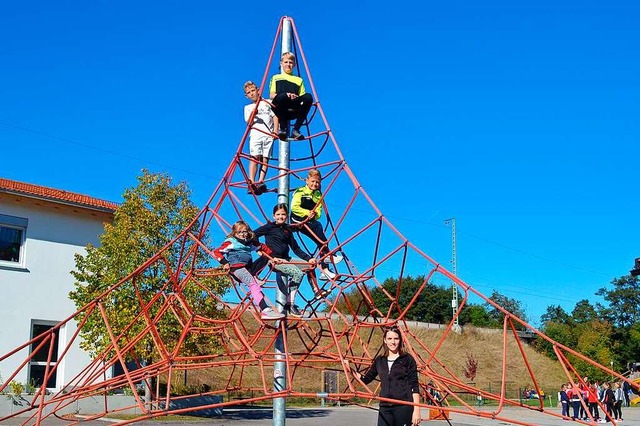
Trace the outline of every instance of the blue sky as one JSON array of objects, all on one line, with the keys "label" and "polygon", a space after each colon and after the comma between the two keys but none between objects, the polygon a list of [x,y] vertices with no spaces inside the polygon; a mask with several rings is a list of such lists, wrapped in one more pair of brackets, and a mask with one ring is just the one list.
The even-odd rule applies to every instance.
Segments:
[{"label": "blue sky", "polygon": [[630,1],[450,2],[368,2],[299,2],[286,8],[253,1],[220,4],[216,2],[28,1],[5,4],[0,19],[0,88],[1,177],[83,193],[118,202],[124,189],[135,185],[141,168],[166,172],[190,184],[196,204],[204,205],[229,163],[244,131],[242,82],[262,76],[280,17],[293,16],[322,105],[347,162],[383,213],[417,246],[443,264],[451,259],[450,231],[443,220],[456,217],[458,276],[488,296],[493,289],[522,302],[534,326],[549,304],[558,304],[570,311],[579,299],[595,299],[594,292],[629,270],[640,253],[638,162],[640,158],[640,56],[639,3]]}]

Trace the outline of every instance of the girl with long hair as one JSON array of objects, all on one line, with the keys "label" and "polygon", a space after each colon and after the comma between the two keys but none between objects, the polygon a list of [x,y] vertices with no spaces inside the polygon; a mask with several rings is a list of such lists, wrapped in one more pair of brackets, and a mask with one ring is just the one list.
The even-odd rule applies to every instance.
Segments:
[{"label": "girl with long hair", "polygon": [[248,224],[243,221],[238,221],[232,227],[231,231],[221,245],[213,251],[215,257],[232,276],[249,287],[251,296],[254,302],[261,309],[261,318],[264,320],[275,320],[283,318],[284,315],[275,311],[266,304],[264,295],[258,282],[255,276],[266,264],[253,261],[252,252],[260,250],[269,253],[268,248],[257,241]]}]

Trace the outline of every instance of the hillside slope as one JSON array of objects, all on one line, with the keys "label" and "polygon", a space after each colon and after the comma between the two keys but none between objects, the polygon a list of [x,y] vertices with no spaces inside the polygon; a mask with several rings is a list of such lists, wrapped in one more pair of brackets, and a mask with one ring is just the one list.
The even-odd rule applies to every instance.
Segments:
[{"label": "hillside slope", "polygon": [[[446,375],[445,369],[465,382],[465,372],[469,355],[477,361],[477,373],[474,379],[475,387],[500,394],[503,363],[503,338],[501,330],[478,329],[466,326],[461,334],[450,333],[437,351],[437,357],[443,368],[435,361],[429,362],[431,352],[443,335],[444,329],[409,327],[429,351],[423,350],[417,342],[408,342],[413,349],[436,373]],[[346,375],[342,372],[340,363],[320,357],[308,358],[304,354],[333,345],[330,334],[322,332],[320,324],[311,322],[302,328],[290,330],[287,337],[289,352],[290,372],[293,378],[293,388],[301,392],[317,393],[323,391],[323,370],[337,371],[338,391],[347,391]],[[201,370],[190,372],[188,376],[187,387],[197,389],[203,386],[212,390],[233,390],[235,397],[248,397],[264,395],[261,391],[271,389],[272,367],[268,365],[263,368],[256,365],[243,364],[242,357],[238,357],[235,363],[231,362],[228,367],[219,367],[215,370]],[[523,342],[523,350],[539,387],[548,395],[552,395],[555,400],[560,384],[567,380],[561,367],[558,363],[535,351]],[[506,340],[506,367],[505,386],[507,398],[516,398],[525,387],[533,388],[534,385],[515,338],[509,336]],[[370,354],[375,354],[382,342],[381,333],[375,330],[371,338],[363,332],[361,337]],[[365,357],[358,370],[365,370],[370,358],[363,351],[353,350],[353,355]],[[259,350],[268,346],[273,342],[253,342],[252,349]],[[258,327],[258,324],[250,320],[244,325],[248,328]],[[175,377],[172,383],[180,383],[184,377]],[[421,375],[420,381],[428,382],[428,377]]]}]

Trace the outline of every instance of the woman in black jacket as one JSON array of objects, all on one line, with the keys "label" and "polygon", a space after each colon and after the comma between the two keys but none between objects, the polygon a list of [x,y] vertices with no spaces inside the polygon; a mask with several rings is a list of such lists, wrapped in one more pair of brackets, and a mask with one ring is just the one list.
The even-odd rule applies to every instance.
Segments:
[{"label": "woman in black jacket", "polygon": [[[381,384],[380,397],[419,404],[420,400],[417,365],[413,357],[404,351],[402,336],[398,327],[385,328],[384,335],[384,354],[375,358],[371,366],[364,375],[354,372],[355,376],[367,384],[379,376]],[[421,420],[420,407],[416,405],[410,405],[388,401],[380,401],[379,406],[378,426],[399,426],[412,425],[417,426]]]}]

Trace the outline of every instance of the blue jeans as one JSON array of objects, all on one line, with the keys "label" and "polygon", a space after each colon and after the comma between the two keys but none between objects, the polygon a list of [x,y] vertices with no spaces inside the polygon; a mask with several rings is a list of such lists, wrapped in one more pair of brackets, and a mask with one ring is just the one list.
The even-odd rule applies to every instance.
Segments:
[{"label": "blue jeans", "polygon": [[580,418],[580,414],[581,404],[580,400],[572,400],[571,402],[573,409],[573,418]]}]

